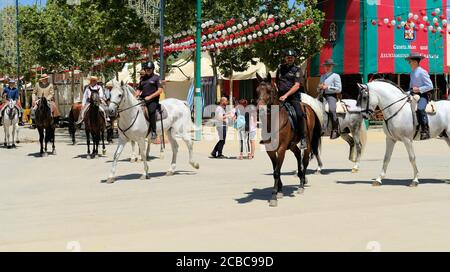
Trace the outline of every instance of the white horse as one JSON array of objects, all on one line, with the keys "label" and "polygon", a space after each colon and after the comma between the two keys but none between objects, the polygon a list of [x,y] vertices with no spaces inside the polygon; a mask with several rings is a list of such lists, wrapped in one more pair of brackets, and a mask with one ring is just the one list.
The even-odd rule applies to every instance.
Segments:
[{"label": "white horse", "polygon": [[[19,125],[18,127],[19,119],[19,110],[16,105],[16,101],[12,100],[11,100],[3,107],[5,107],[2,112],[3,112],[3,119],[2,117],[4,127],[5,137],[4,146],[10,148],[15,148],[16,146],[16,140],[18,144],[19,142]],[[11,137],[10,132],[10,127],[12,127],[12,137]],[[13,138],[11,139],[12,141],[10,142],[10,138]]]},{"label": "white horse", "polygon": [[[338,113],[337,115],[339,123],[340,137],[348,143],[350,147],[349,160],[355,163],[352,169],[352,173],[358,173],[361,158],[367,139],[367,130],[365,126],[363,117],[360,109],[356,107],[357,100],[346,99],[342,100],[350,109],[345,113]],[[332,129],[332,124],[329,115],[325,111],[325,102],[320,105],[322,105],[324,114],[323,136],[330,136]],[[317,174],[321,172],[323,165],[320,156],[317,156],[318,165]]]},{"label": "white horse", "polygon": [[[409,159],[412,165],[414,176],[410,186],[414,187],[419,184],[418,171],[416,164],[416,158],[413,146],[413,141],[420,138],[416,131],[415,118],[416,114],[411,107],[411,96],[403,91],[393,83],[382,80],[376,80],[367,84],[358,84],[360,91],[358,100],[358,104],[362,109],[364,115],[373,114],[377,105],[384,114],[384,131],[386,135],[386,150],[382,170],[380,175],[373,183],[374,186],[380,186],[384,177],[393,152],[394,147],[397,141],[403,142],[409,155]],[[428,115],[431,139],[440,136],[444,139],[450,147],[449,135],[450,131],[450,101],[439,101],[435,103],[436,109],[436,113],[432,115]]]},{"label": "white horse", "polygon": [[[111,102],[109,106],[109,111],[111,115],[118,116],[119,139],[117,149],[114,155],[114,162],[109,176],[107,182],[112,184],[115,180],[115,176],[116,168],[119,157],[128,141],[134,141],[138,144],[145,171],[140,179],[149,179],[147,159],[145,152],[145,144],[149,134],[149,124],[146,119],[142,107],[142,103],[135,98],[132,88],[122,82],[119,84],[115,81],[111,94]],[[160,103],[167,111],[168,117],[163,120],[164,129],[172,147],[173,155],[171,165],[166,175],[173,175],[176,170],[176,161],[178,150],[178,144],[175,138],[179,134],[186,144],[189,150],[189,162],[195,169],[199,169],[199,164],[193,160],[193,144],[190,133],[192,128],[192,122],[190,118],[190,111],[187,105],[183,101],[175,99],[166,99]],[[161,134],[161,124],[157,121],[157,132]]]}]

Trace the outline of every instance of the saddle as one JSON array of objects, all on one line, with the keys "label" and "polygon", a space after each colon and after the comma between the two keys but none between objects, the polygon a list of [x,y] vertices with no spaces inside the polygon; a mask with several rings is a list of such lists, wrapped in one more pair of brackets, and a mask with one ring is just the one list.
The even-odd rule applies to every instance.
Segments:
[{"label": "saddle", "polygon": [[[160,104],[159,107],[159,109],[157,109],[155,115],[156,113],[156,120],[159,121],[167,119],[168,115],[168,113],[166,109],[163,105]],[[142,107],[144,114],[145,117],[148,122],[150,122],[150,118],[148,110],[146,106],[144,105],[140,106]]]},{"label": "saddle", "polygon": [[[435,101],[433,101],[431,100],[427,105],[425,110],[427,114],[432,115],[436,114],[436,108]],[[419,102],[420,96],[418,95],[414,95],[412,96],[413,106],[413,111],[416,112],[417,112],[418,104],[418,100]]]},{"label": "saddle", "polygon": [[289,102],[286,102],[282,105],[285,107],[288,114],[288,118],[291,125],[294,130],[296,130],[298,125],[298,118],[295,109]]},{"label": "saddle", "polygon": [[[340,100],[338,100],[336,104],[336,113],[339,114],[347,114],[345,113],[349,112],[349,107],[344,101]],[[330,113],[329,109],[329,105],[327,101],[325,100],[323,101],[325,110],[326,113]]]}]

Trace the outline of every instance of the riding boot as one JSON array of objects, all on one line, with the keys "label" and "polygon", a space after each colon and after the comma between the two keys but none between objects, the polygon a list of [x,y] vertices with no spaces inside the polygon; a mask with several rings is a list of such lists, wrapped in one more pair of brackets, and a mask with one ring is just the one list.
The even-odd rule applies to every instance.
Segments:
[{"label": "riding boot", "polygon": [[338,120],[333,119],[332,124],[332,131],[330,137],[330,139],[336,139],[340,137],[339,129],[339,125]]},{"label": "riding boot", "polygon": [[422,124],[421,127],[420,140],[425,140],[430,139],[430,135],[429,126],[428,124]]}]

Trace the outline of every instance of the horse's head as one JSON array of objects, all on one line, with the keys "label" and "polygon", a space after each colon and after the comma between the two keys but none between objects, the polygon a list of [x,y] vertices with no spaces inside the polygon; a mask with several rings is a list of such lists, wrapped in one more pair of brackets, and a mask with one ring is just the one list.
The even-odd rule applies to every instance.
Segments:
[{"label": "horse's head", "polygon": [[47,107],[47,100],[45,96],[42,96],[39,100],[39,102],[38,109],[43,110]]},{"label": "horse's head", "polygon": [[11,99],[5,107],[6,107],[5,111],[5,115],[8,116],[9,119],[12,120],[14,119],[16,112],[16,101]]},{"label": "horse's head", "polygon": [[278,104],[278,95],[276,90],[272,83],[272,79],[270,74],[269,72],[266,79],[264,79],[257,73],[258,86],[256,90],[258,95],[257,106],[260,107],[271,105]]},{"label": "horse's head", "polygon": [[93,91],[93,93],[92,91],[89,99],[89,103],[92,105],[99,106],[100,104],[100,97],[98,92],[97,91]]},{"label": "horse's head", "polygon": [[368,119],[371,115],[373,115],[378,104],[378,99],[376,96],[372,96],[371,93],[372,90],[370,90],[369,85],[371,83],[367,84],[359,84],[358,82],[359,94],[357,100],[357,106],[360,107],[364,118]]},{"label": "horse's head", "polygon": [[110,93],[111,95],[109,107],[109,112],[111,117],[117,117],[117,116],[119,112],[119,108],[123,101],[124,96],[126,96],[128,91],[128,85],[123,82],[119,82],[121,83],[115,82],[113,84],[113,88],[112,88]]}]

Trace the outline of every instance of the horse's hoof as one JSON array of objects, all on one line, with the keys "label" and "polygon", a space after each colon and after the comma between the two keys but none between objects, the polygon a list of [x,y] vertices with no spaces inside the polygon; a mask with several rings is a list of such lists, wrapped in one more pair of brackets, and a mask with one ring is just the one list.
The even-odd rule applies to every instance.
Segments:
[{"label": "horse's hoof", "polygon": [[48,153],[47,152],[43,152],[45,153],[42,153],[42,157],[48,157]]},{"label": "horse's hoof", "polygon": [[13,147],[11,146],[7,146],[7,149],[11,149]]},{"label": "horse's hoof", "polygon": [[4,143],[4,147],[7,147],[7,145],[8,144]]},{"label": "horse's hoof", "polygon": [[136,158],[131,158],[130,161],[132,163],[134,163],[138,161],[138,159]]},{"label": "horse's hoof", "polygon": [[76,142],[74,141],[73,140],[72,145],[76,145]]},{"label": "horse's hoof", "polygon": [[106,149],[102,150],[102,155],[105,156],[106,154]]},{"label": "horse's hoof", "polygon": [[168,171],[166,174],[166,176],[172,176],[176,173],[173,171]]},{"label": "horse's hoof", "polygon": [[191,163],[191,166],[195,169],[199,169],[199,163],[195,162],[197,163]]},{"label": "horse's hoof", "polygon": [[86,159],[90,160],[92,157],[90,154],[87,154],[86,157]]},{"label": "horse's hoof", "polygon": [[372,185],[374,187],[378,187],[382,186],[382,183],[379,181],[377,180],[373,182]]},{"label": "horse's hoof", "polygon": [[17,144],[20,144],[20,141],[16,141]]},{"label": "horse's hoof", "polygon": [[304,187],[300,187],[297,192],[297,194],[304,194],[305,188]]},{"label": "horse's hoof", "polygon": [[53,150],[52,153],[52,155],[56,155],[57,154],[56,150]]},{"label": "horse's hoof", "polygon": [[141,175],[140,179],[142,180],[146,180],[150,179],[150,178],[149,174],[145,174]]},{"label": "horse's hoof", "polygon": [[322,173],[323,172],[319,169],[317,170],[316,170],[315,174],[317,175],[321,175]]},{"label": "horse's hoof", "polygon": [[305,177],[304,184],[307,185],[309,183],[308,178]]},{"label": "horse's hoof", "polygon": [[14,145],[13,143],[12,148],[16,148],[17,147],[15,143]]},{"label": "horse's hoof", "polygon": [[115,182],[115,178],[113,177],[111,177],[107,179],[106,183],[111,184]]},{"label": "horse's hoof", "polygon": [[164,160],[165,156],[164,153],[161,153],[160,155],[160,159],[163,160]]},{"label": "horse's hoof", "polygon": [[284,197],[283,192],[278,192],[277,195],[277,199],[282,199]]},{"label": "horse's hoof", "polygon": [[352,168],[351,172],[354,173],[358,173],[359,171],[359,169],[357,168]]},{"label": "horse's hoof", "polygon": [[419,183],[418,181],[415,181],[411,182],[412,183],[408,186],[411,187],[418,187]]},{"label": "horse's hoof", "polygon": [[278,201],[276,200],[272,200],[274,199],[270,200],[269,205],[271,207],[277,207],[278,205]]}]

